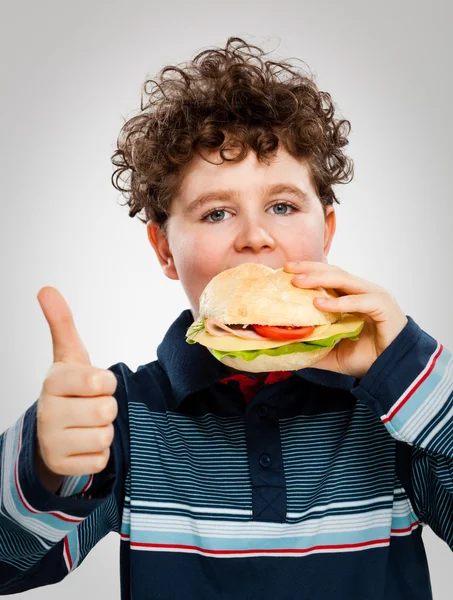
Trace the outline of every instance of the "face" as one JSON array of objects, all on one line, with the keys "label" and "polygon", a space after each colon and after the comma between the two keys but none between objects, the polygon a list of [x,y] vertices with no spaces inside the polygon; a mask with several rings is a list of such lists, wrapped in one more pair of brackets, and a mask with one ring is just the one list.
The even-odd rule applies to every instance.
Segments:
[{"label": "face", "polygon": [[[166,236],[152,220],[147,223],[148,236],[165,274],[170,278],[180,280],[189,299],[194,319],[198,318],[198,301],[201,293],[210,280],[220,272],[246,262],[261,263],[274,269],[281,268],[285,262],[302,260],[326,262],[335,229],[335,214],[333,206],[327,206],[325,218],[321,203],[310,180],[308,167],[281,147],[270,165],[258,161],[254,152],[250,151],[245,159],[238,163],[212,164],[197,155],[187,167],[181,187],[172,201]],[[208,159],[220,163],[219,154],[210,154]]]}]

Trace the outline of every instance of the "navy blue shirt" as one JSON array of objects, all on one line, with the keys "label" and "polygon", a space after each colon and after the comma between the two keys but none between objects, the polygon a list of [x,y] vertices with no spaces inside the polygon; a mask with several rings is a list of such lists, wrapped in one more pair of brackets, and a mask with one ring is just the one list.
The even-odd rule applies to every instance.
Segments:
[{"label": "navy blue shirt", "polygon": [[255,384],[254,394],[245,402],[240,382],[200,344],[186,344],[185,332],[194,319],[187,309],[173,322],[157,351],[157,359],[133,371],[123,362],[109,367],[119,380],[115,395],[119,408],[109,462],[103,473],[67,477],[56,495],[45,488],[35,472],[36,402],[0,437],[0,594],[10,594],[58,582],[80,565],[97,542],[111,531],[120,535],[121,600],[195,599],[326,600],[427,600],[433,597],[421,531],[426,524],[453,549],[453,362],[451,353],[409,318],[406,326],[361,379],[314,368],[302,369],[271,384]]}]

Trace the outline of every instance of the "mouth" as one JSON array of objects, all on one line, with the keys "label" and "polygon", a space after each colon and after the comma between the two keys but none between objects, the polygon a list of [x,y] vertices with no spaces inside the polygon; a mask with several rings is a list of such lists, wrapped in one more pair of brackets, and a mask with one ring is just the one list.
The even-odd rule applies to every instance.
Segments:
[{"label": "mouth", "polygon": [[229,266],[222,270],[227,270],[231,268],[234,268],[246,263],[253,263],[262,265],[271,268],[275,270],[279,269],[283,267],[286,261],[282,261],[277,263],[275,261],[272,265],[271,263],[270,265],[268,261],[261,260],[257,259],[259,260],[245,260],[239,263]]}]

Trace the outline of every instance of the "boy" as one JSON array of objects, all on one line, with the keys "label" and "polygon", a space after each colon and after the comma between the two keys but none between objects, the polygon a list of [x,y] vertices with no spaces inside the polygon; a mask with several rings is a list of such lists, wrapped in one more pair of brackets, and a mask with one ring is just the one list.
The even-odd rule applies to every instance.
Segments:
[{"label": "boy", "polygon": [[[336,122],[330,96],[287,64],[263,61],[260,49],[230,37],[225,49],[203,51],[186,68],[166,67],[148,105],[123,127],[114,156],[116,186],[129,195],[130,217],[144,210],[149,240],[167,277],[181,280],[191,306],[174,321],[157,350],[157,359],[133,372],[122,362],[103,370],[92,366],[64,299],[52,288],[44,288],[37,295],[53,336],[54,359],[40,397],[1,438],[0,594],[11,594],[60,581],[84,560],[93,546],[111,530],[120,534],[121,598],[169,598],[391,600],[433,598],[421,532],[426,523],[453,549],[453,438],[451,419],[453,392],[451,353],[404,314],[394,298],[383,288],[326,263],[335,228],[333,184],[347,181],[353,164],[343,153],[349,121]],[[209,280],[221,271],[250,260],[308,276],[293,285],[334,287],[341,295],[319,309],[360,313],[366,321],[358,342],[343,341],[314,367],[293,372],[249,374],[229,370],[199,345],[185,343],[185,332],[198,314],[198,297]],[[130,172],[130,187],[119,187],[120,175]],[[104,383],[93,380],[106,375]]]}]

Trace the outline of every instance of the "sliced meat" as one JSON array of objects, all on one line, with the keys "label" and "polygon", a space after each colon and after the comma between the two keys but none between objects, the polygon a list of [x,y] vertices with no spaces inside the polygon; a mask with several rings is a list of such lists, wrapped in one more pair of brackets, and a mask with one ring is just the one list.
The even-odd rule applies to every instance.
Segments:
[{"label": "sliced meat", "polygon": [[205,320],[205,328],[208,333],[214,336],[219,337],[227,335],[232,335],[244,339],[264,340],[268,342],[268,339],[260,335],[252,329],[246,329],[241,325],[237,325],[230,327],[215,319],[209,318]]}]

